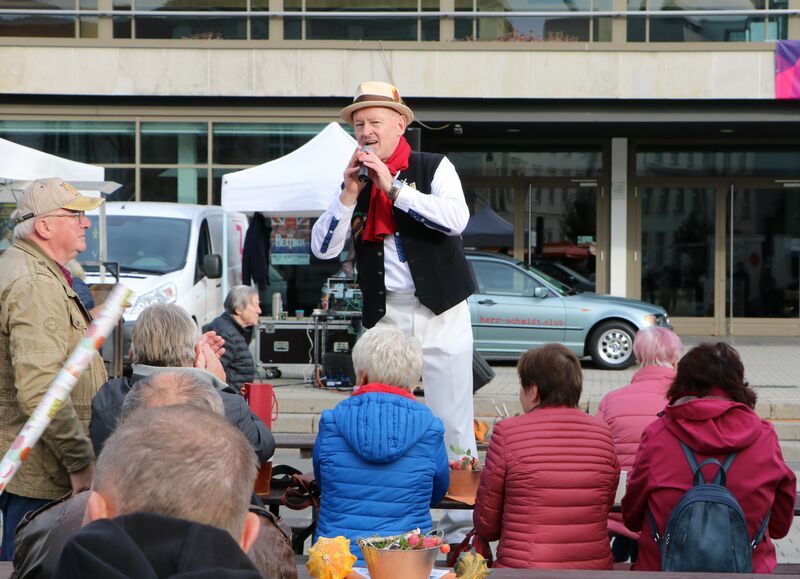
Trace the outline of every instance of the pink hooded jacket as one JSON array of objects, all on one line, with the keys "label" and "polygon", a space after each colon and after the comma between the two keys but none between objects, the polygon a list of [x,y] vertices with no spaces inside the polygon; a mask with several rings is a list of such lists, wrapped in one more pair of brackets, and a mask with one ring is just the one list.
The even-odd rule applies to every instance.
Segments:
[{"label": "pink hooded jacket", "polygon": [[[691,469],[679,445],[679,439],[696,452],[698,462],[711,456],[723,462],[724,456],[734,451],[738,453],[728,472],[727,485],[743,509],[751,538],[766,515],[771,509],[767,538],[758,545],[753,555],[753,568],[755,573],[772,573],[776,565],[775,548],[770,538],[783,538],[791,527],[796,491],[795,475],[784,462],[775,431],[771,423],[760,419],[749,407],[726,398],[710,396],[702,398],[687,398],[667,407],[663,415],[645,430],[633,468],[628,477],[627,492],[622,502],[624,523],[632,530],[641,531],[638,559],[633,569],[660,571],[660,555],[647,520],[646,509],[652,510],[659,532],[663,532],[668,516],[692,483]],[[717,468],[707,466],[703,471],[707,481],[714,477]]]},{"label": "pink hooded jacket", "polygon": [[[657,419],[657,415],[667,404],[666,393],[674,379],[676,373],[674,369],[655,365],[641,367],[634,375],[631,384],[612,391],[605,395],[601,401],[596,416],[607,423],[611,429],[615,447],[622,471],[631,471],[644,429]],[[639,534],[625,528],[620,513],[609,514],[608,528],[609,532],[638,540]]]},{"label": "pink hooded jacket", "polygon": [[578,409],[563,407],[536,408],[524,415],[503,420],[495,425],[477,493],[473,518],[476,532],[489,541],[499,540],[495,567],[573,569],[611,569],[613,565],[605,523],[618,485],[619,468],[610,433],[606,424]]}]

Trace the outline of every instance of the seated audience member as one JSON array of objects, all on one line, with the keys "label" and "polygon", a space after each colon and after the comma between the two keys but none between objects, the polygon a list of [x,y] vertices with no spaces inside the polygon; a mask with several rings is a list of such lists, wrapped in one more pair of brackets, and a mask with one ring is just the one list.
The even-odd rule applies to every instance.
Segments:
[{"label": "seated audience member", "polygon": [[325,537],[345,536],[351,540],[351,551],[362,561],[362,554],[354,539],[360,537],[397,534],[419,528],[425,531],[432,529],[430,508],[444,497],[449,484],[449,469],[442,422],[424,405],[416,401],[411,391],[419,381],[422,368],[422,350],[418,341],[393,328],[379,326],[366,331],[355,345],[352,356],[358,387],[351,397],[341,402],[333,409],[322,412],[313,457],[314,472],[321,491],[321,502],[315,535]]},{"label": "seated audience member", "polygon": [[[47,579],[53,576],[56,564],[66,541],[80,528],[88,496],[88,491],[71,498],[65,497],[23,519],[15,538],[14,579]],[[146,377],[134,384],[125,399],[120,417],[121,422],[141,408],[152,408],[176,405],[187,405],[224,417],[224,407],[219,394],[215,388],[192,373],[184,370],[162,370]],[[262,529],[248,555],[265,577],[296,578],[296,570],[293,555],[291,568],[281,564],[280,555],[286,552],[291,553],[291,530],[279,519],[257,507],[251,507],[251,512],[258,514]]]},{"label": "seated audience member", "polygon": [[249,408],[245,400],[222,381],[219,376],[224,377],[222,367],[205,335],[198,337],[196,324],[185,310],[174,304],[153,304],[141,312],[133,328],[131,340],[132,362],[132,376],[107,381],[100,389],[92,402],[92,414],[89,430],[95,453],[99,455],[107,438],[115,429],[124,399],[132,385],[144,377],[165,368],[182,369],[197,376],[216,388],[222,398],[226,418],[243,432],[255,449],[259,459],[263,463],[270,459],[274,452],[274,439],[269,429]]},{"label": "seated audience member", "polygon": [[[667,393],[669,404],[662,415],[645,429],[627,484],[627,491],[622,503],[623,519],[629,529],[641,532],[638,558],[634,565],[635,570],[661,571],[660,552],[647,521],[647,511],[652,512],[657,530],[662,534],[669,515],[687,490],[692,486],[692,472],[679,440],[695,452],[698,464],[710,456],[722,462],[729,453],[737,453],[728,471],[726,485],[743,509],[750,539],[754,537],[765,516],[770,513],[767,536],[757,546],[753,554],[753,572],[772,573],[776,566],[775,548],[772,539],[784,537],[790,529],[796,493],[796,476],[783,460],[777,436],[771,423],[760,419],[754,411],[756,395],[745,382],[743,364],[735,349],[724,343],[706,343],[693,348],[678,362],[676,378]],[[710,481],[719,470],[710,466],[703,470],[705,478]]]},{"label": "seated audience member", "polygon": [[517,365],[520,381],[520,400],[524,415],[505,419],[495,424],[477,494],[473,517],[476,533],[488,541],[498,541],[495,567],[569,569],[611,569],[613,565],[607,532],[607,517],[614,500],[619,477],[619,467],[610,431],[606,424],[578,408],[582,387],[582,372],[578,358],[562,344],[550,344],[523,354]]},{"label": "seated audience member", "polygon": [[[631,470],[642,433],[647,426],[657,418],[656,414],[665,408],[667,401],[666,394],[675,376],[675,368],[683,350],[682,340],[672,330],[660,327],[643,328],[636,334],[633,349],[640,367],[634,375],[631,384],[614,390],[605,395],[601,401],[596,415],[610,426],[621,470],[627,472]],[[608,522],[609,532],[615,534],[612,550],[616,561],[636,560],[638,548],[638,535],[624,527],[620,513],[611,513]]]},{"label": "seated audience member", "polygon": [[241,285],[237,285],[230,290],[224,301],[224,312],[210,323],[202,327],[204,332],[213,331],[225,340],[225,351],[220,360],[224,369],[228,386],[239,393],[245,383],[253,381],[256,372],[254,359],[249,349],[249,344],[252,338],[254,326],[258,321],[261,311],[259,301],[258,288]]},{"label": "seated audience member", "polygon": [[245,554],[258,535],[259,523],[257,516],[248,512],[250,496],[257,469],[257,462],[243,434],[217,415],[184,405],[138,410],[125,420],[106,442],[107,451],[99,456],[85,514],[86,525],[67,541],[57,565],[55,578],[113,577],[156,578],[179,576],[204,577],[258,578],[262,577]]}]

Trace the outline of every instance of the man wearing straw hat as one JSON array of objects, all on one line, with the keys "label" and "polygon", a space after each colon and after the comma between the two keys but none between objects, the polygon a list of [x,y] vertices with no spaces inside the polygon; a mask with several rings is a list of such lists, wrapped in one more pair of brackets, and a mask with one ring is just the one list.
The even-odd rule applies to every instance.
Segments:
[{"label": "man wearing straw hat", "polygon": [[404,104],[396,87],[384,82],[366,82],[359,85],[354,101],[341,111],[342,118],[353,125],[359,146],[345,169],[342,189],[314,226],[311,246],[316,256],[323,259],[335,258],[342,250],[348,235],[352,235],[360,284],[363,295],[363,323],[366,328],[383,324],[394,326],[419,339],[423,347],[424,365],[422,373],[426,400],[434,414],[444,422],[446,444],[452,459],[461,456],[452,446],[477,454],[473,426],[472,371],[472,337],[467,297],[474,292],[473,280],[464,253],[460,235],[467,223],[469,215],[460,180],[451,162],[443,155],[413,152],[402,134],[414,118],[411,109]]},{"label": "man wearing straw hat", "polygon": [[[84,196],[62,179],[49,178],[32,181],[24,191],[11,218],[15,221],[12,244],[0,258],[0,452],[6,452],[70,355],[84,335],[91,321],[91,317],[72,288],[71,277],[64,264],[86,249],[86,233],[91,225],[84,212],[98,207],[103,199]],[[59,408],[51,410],[52,421],[19,470],[0,496],[3,520],[2,560],[12,560],[14,529],[25,513],[71,491],[75,493],[88,488],[92,481],[94,455],[87,431],[93,396],[107,378],[102,360],[97,353],[79,379],[69,399]]]}]

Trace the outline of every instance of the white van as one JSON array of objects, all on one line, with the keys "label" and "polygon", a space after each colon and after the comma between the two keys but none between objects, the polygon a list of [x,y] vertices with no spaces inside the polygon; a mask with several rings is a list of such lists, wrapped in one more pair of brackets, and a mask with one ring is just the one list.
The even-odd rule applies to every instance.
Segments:
[{"label": "white van", "polygon": [[[241,283],[242,250],[248,223],[246,216],[240,213],[225,213],[217,206],[146,202],[107,202],[105,206],[106,215],[107,261],[120,263],[120,282],[134,292],[132,305],[125,313],[125,354],[129,343],[131,327],[141,311],[152,303],[175,303],[184,308],[201,327],[222,313],[224,300],[222,276],[223,215],[228,221],[227,266],[227,288]],[[78,257],[82,264],[98,261],[100,232],[98,225],[99,209],[87,214],[93,225],[87,237],[87,251]],[[97,266],[85,265],[89,285],[101,282]],[[107,273],[105,283],[114,283],[114,276]]]}]

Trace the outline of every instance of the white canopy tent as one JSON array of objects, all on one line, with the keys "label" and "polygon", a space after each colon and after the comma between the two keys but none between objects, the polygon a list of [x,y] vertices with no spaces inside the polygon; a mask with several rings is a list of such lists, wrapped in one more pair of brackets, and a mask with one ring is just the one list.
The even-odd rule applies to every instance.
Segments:
[{"label": "white canopy tent", "polygon": [[255,167],[224,175],[222,182],[222,208],[226,211],[238,211],[248,213],[261,212],[267,215],[299,217],[318,217],[330,204],[342,181],[342,173],[358,143],[337,123],[330,123],[322,131],[301,147],[282,157]]},{"label": "white canopy tent", "polygon": [[[282,157],[255,167],[223,175],[221,200],[223,210],[247,213],[261,212],[266,216],[309,217],[319,216],[326,210],[340,190],[343,172],[358,143],[338,123],[332,122],[308,142],[294,151]],[[227,250],[223,252],[223,271],[227,271]],[[223,247],[227,247],[227,226],[223,230]],[[223,289],[226,296],[228,287]]]},{"label": "white canopy tent", "polygon": [[[121,186],[113,182],[105,182],[105,168],[94,165],[77,162],[39,151],[4,139],[0,139],[0,203],[16,204],[18,197],[30,181],[41,178],[60,177],[87,195],[95,197],[112,193]],[[100,253],[101,261],[105,260],[105,218],[104,205],[100,207]]]}]

